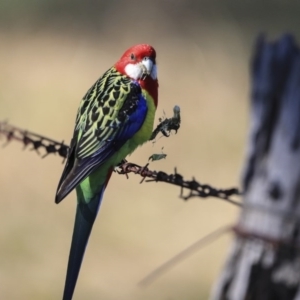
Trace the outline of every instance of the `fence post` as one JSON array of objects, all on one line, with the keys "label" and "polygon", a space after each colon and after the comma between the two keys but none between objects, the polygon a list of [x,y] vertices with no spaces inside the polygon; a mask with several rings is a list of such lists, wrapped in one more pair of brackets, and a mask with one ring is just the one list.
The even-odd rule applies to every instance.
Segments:
[{"label": "fence post", "polygon": [[299,49],[291,35],[285,35],[279,41],[269,42],[262,36],[258,38],[252,64],[251,111],[250,128],[247,154],[243,176],[243,189],[244,193],[243,206],[235,230],[236,234],[225,266],[215,286],[211,298],[215,300],[300,300],[300,160],[300,56]]}]

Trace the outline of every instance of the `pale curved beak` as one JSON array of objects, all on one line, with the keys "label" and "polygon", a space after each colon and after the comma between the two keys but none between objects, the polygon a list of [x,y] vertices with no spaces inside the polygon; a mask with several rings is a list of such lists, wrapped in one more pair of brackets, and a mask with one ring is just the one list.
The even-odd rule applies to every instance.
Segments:
[{"label": "pale curved beak", "polygon": [[143,71],[143,75],[150,75],[152,71],[153,65],[154,64],[152,60],[148,57],[144,57],[144,58],[141,63],[141,67]]}]

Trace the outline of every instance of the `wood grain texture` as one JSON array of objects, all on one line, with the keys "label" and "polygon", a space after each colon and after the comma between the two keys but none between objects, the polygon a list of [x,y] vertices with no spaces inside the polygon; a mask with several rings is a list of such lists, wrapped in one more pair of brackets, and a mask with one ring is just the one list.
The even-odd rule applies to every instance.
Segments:
[{"label": "wood grain texture", "polygon": [[247,154],[243,177],[244,197],[244,207],[241,211],[235,230],[236,236],[224,269],[215,288],[212,299],[246,300],[273,300],[300,299],[300,294],[298,290],[300,279],[300,256],[299,252],[300,242],[299,234],[300,212],[300,118],[300,58],[299,49],[292,36],[287,35],[275,42],[269,42],[262,36],[258,38],[252,65],[252,75],[251,120]]}]

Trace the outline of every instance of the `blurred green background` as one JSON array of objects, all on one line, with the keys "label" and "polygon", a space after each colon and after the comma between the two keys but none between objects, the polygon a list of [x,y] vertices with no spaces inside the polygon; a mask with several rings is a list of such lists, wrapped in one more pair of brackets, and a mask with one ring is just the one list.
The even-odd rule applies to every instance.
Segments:
[{"label": "blurred green background", "polygon": [[[150,143],[139,149],[128,159],[144,165],[151,154],[160,152],[163,146],[167,160],[151,163],[150,168],[173,172],[175,166],[189,180],[193,175],[201,182],[224,188],[238,185],[244,156],[249,114],[249,63],[254,41],[258,33],[265,32],[272,38],[288,30],[299,36],[300,20],[299,15],[300,3],[296,1],[256,1],[250,0],[186,1],[68,1],[4,0],[0,2],[0,119],[8,119],[12,124],[60,140],[70,141],[79,100],[100,75],[113,64],[128,47],[137,43],[150,43],[157,49],[160,86],[157,119],[165,114],[170,117],[174,104],[180,105],[182,112],[182,126],[178,134],[171,137],[158,139],[154,145]],[[225,235],[176,267],[147,288],[138,288],[137,283],[154,268],[201,237],[221,226],[234,223],[238,209],[216,199],[182,201],[178,197],[180,190],[170,185],[159,183],[145,183],[140,186],[138,176],[131,175],[129,180],[115,174],[108,187],[99,217],[96,221],[81,271],[74,299],[138,299],[153,300],[206,299],[222,267],[230,241],[230,235]],[[52,155],[42,160],[34,152],[24,151],[19,143],[14,142],[0,151],[0,194],[2,206],[0,213],[0,299],[61,299],[75,212],[75,194],[73,193],[59,205],[54,205],[54,195],[63,167],[61,159]]]}]

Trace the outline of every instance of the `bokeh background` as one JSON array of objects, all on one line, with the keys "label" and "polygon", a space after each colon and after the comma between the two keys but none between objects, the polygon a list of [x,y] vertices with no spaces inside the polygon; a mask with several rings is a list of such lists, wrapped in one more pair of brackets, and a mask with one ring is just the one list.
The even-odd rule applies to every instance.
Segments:
[{"label": "bokeh background", "polygon": [[[7,119],[13,124],[58,140],[70,141],[79,100],[100,75],[113,64],[128,47],[137,43],[150,43],[157,49],[160,86],[157,118],[172,115],[172,108],[176,104],[182,108],[182,126],[177,134],[140,147],[129,160],[144,165],[151,154],[160,153],[163,146],[167,160],[151,163],[150,168],[173,172],[175,165],[187,180],[195,176],[199,181],[223,188],[239,185],[245,150],[249,115],[249,65],[255,37],[263,31],[273,38],[289,30],[298,36],[300,27],[299,2],[278,0],[166,1],[67,1],[5,0],[0,2],[0,119]],[[153,269],[201,237],[222,226],[234,223],[239,209],[216,199],[195,199],[185,202],[178,198],[179,188],[160,183],[139,184],[140,178],[131,174],[129,179],[115,174],[112,178],[90,240],[75,293],[74,299],[105,299],[109,300],[130,299],[160,300],[207,299],[213,284],[220,271],[230,244],[230,234],[223,236],[174,268],[147,288],[138,288],[137,283]],[[36,153],[22,150],[21,144],[14,142],[0,151],[0,197],[1,201],[0,220],[0,299],[61,299],[76,205],[74,192],[59,205],[54,205],[54,195],[63,167],[61,159],[53,155],[41,160]]]}]

